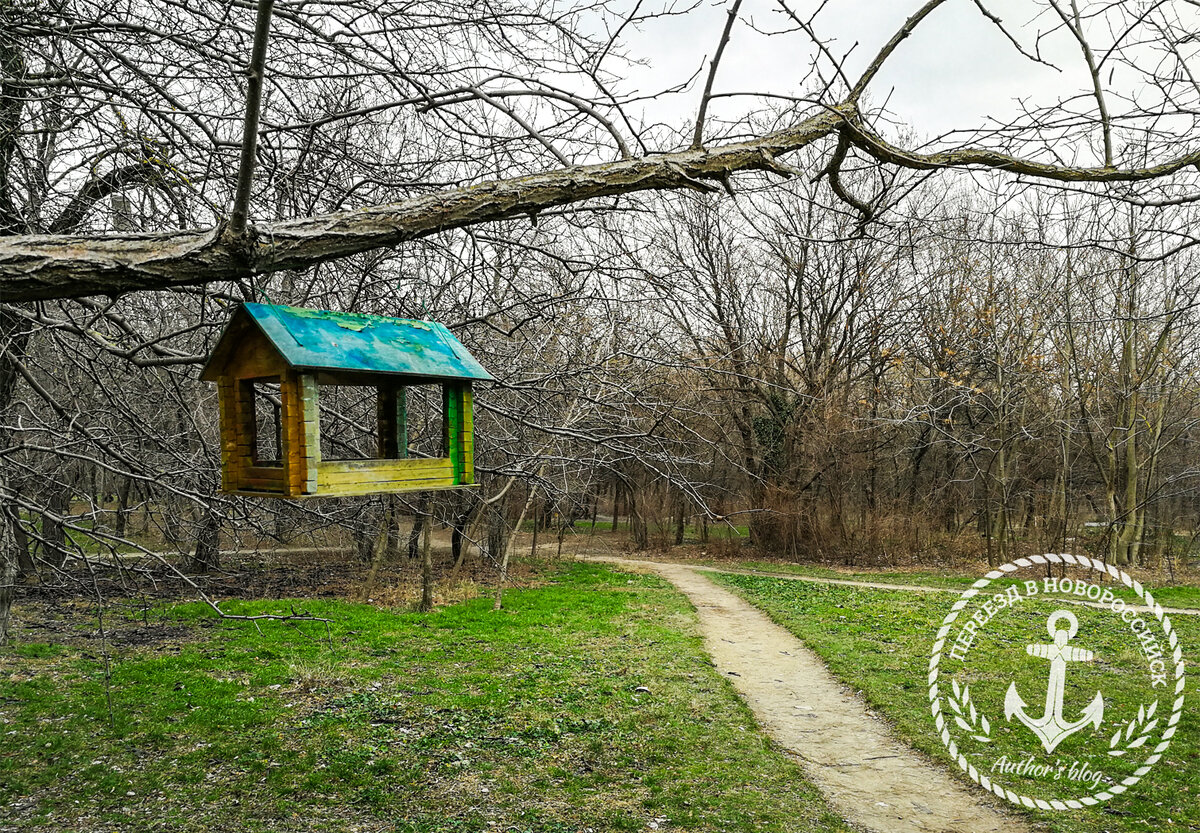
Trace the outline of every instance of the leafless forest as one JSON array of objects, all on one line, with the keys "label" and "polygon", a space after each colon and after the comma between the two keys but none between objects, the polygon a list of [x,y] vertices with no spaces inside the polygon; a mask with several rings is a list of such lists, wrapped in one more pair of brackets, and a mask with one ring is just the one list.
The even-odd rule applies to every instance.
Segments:
[{"label": "leafless forest", "polygon": [[[572,521],[618,515],[638,547],[665,546],[716,526],[749,526],[745,544],[766,555],[870,565],[929,563],[966,555],[997,564],[1018,553],[1086,548],[1117,563],[1167,569],[1186,563],[1200,528],[1200,314],[1197,310],[1198,10],[1193,2],[981,2],[972,8],[1029,61],[1043,61],[1042,38],[1074,44],[1062,88],[1033,97],[1019,116],[928,139],[891,117],[875,78],[919,27],[938,27],[943,0],[916,5],[891,39],[849,47],[822,37],[822,3],[730,3],[688,88],[693,112],[686,121],[656,113],[662,90],[633,86],[624,34],[668,16],[688,26],[693,6],[613,2],[275,2],[268,33],[260,7],[244,0],[0,0],[0,599],[0,623],[20,582],[53,583],[112,569],[107,553],[152,550],[186,574],[217,568],[220,549],[275,540],[294,547],[347,539],[366,561],[404,545],[399,516],[429,515],[455,529],[455,542],[498,562],[515,525],[533,519],[554,535]],[[270,501],[220,496],[215,391],[197,373],[234,305],[244,299],[435,320],[445,323],[500,381],[476,392],[478,489],[429,498]],[[790,96],[724,88],[720,69],[752,30],[795,42]],[[349,396],[322,402],[324,431],[343,457],[367,454],[370,406]],[[248,103],[256,28],[265,47],[261,115],[247,131]],[[438,437],[433,410],[415,408],[409,437],[418,450]]]}]

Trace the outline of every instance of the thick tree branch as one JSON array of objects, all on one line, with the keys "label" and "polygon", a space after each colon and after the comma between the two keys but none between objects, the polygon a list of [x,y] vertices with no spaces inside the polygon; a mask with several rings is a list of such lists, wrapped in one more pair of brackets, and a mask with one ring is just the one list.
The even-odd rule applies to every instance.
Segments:
[{"label": "thick tree branch", "polygon": [[0,302],[107,294],[232,280],[285,269],[302,269],[322,262],[427,236],[442,231],[489,221],[534,214],[542,210],[590,199],[653,190],[695,188],[698,181],[721,181],[737,170],[775,170],[774,157],[806,146],[832,133],[845,118],[840,110],[829,110],[790,128],[752,140],[704,150],[688,150],[599,165],[575,167],[421,196],[398,203],[251,227],[246,236],[235,235],[224,229],[96,237],[41,235],[0,238]]},{"label": "thick tree branch", "polygon": [[760,170],[792,175],[797,171],[775,158],[843,130],[855,146],[878,161],[918,170],[982,167],[1053,181],[1083,183],[1134,182],[1166,177],[1184,168],[1200,165],[1200,150],[1150,167],[1135,168],[1062,166],[1033,161],[985,148],[965,148],[922,154],[895,147],[863,126],[853,105],[844,103],[786,129],[751,140],[705,149],[693,149],[604,164],[568,168],[415,197],[404,202],[251,227],[245,235],[234,235],[225,228],[103,237],[35,235],[0,238],[0,300],[9,302],[125,292],[233,280],[286,269],[303,269],[319,263],[424,237],[442,231],[512,217],[535,215],[545,209],[593,199],[651,190],[694,189],[706,182],[723,183],[735,171]]}]

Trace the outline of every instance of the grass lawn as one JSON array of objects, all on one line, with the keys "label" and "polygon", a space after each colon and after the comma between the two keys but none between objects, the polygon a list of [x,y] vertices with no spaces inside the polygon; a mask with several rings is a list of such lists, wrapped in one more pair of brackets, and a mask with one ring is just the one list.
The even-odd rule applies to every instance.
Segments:
[{"label": "grass lawn", "polygon": [[[758,576],[723,574],[712,578],[742,594],[821,655],[835,675],[862,693],[871,706],[890,721],[912,745],[962,776],[942,745],[931,717],[926,682],[930,650],[935,632],[955,599],[950,596],[817,584]],[[1091,831],[1200,830],[1200,718],[1195,677],[1190,677],[1182,719],[1167,755],[1130,792],[1096,808],[1059,812],[1030,811],[1050,831]],[[1002,754],[1018,758],[1040,749],[1027,729],[1005,720],[1002,707],[1006,685],[1015,681],[1033,716],[1043,712],[1049,664],[1024,657],[1025,636],[1015,626],[1045,629],[1046,613],[1057,608],[1030,599],[988,628],[972,650],[980,650],[986,638],[999,659],[970,682],[977,702],[990,711],[994,737],[987,745],[963,743],[964,754],[983,771]],[[1145,660],[1140,653],[1115,638],[1110,645],[1088,628],[1094,618],[1113,614],[1072,607],[1098,656],[1094,663],[1072,663],[1068,675],[1065,713],[1071,719],[1101,687],[1107,700],[1099,756],[1107,772],[1122,777],[1130,759],[1106,756],[1107,738],[1136,714],[1138,704],[1158,695],[1168,713],[1173,698],[1154,692],[1122,670]],[[1180,615],[1172,618],[1188,659],[1200,651],[1200,618]],[[1067,760],[1086,754],[1090,727],[1065,741],[1056,752]],[[1047,783],[1043,788],[1063,790],[1062,799],[1087,793],[1076,785]]]},{"label": "grass lawn", "polygon": [[[757,560],[721,561],[699,559],[694,562],[720,568],[808,577],[902,585],[920,585],[961,591],[972,585],[980,576],[980,571],[975,573],[924,570],[902,571],[870,570],[838,570],[818,565],[795,564]],[[1165,606],[1183,608],[1200,609],[1200,587],[1187,583],[1171,584],[1160,583],[1165,577],[1139,572],[1134,576],[1153,587],[1154,596]],[[1186,574],[1195,577],[1195,572]]]},{"label": "grass lawn", "polygon": [[[751,716],[707,659],[687,601],[658,578],[617,573],[598,566],[572,565],[546,576],[543,586],[510,591],[501,613],[486,598],[424,614],[332,601],[296,601],[297,607],[333,619],[328,635],[320,623],[244,623],[217,620],[199,604],[159,608],[148,624],[118,623],[109,710],[97,642],[81,640],[65,647],[25,642],[0,651],[0,830],[5,831],[589,831],[672,829],[707,831],[848,831],[796,767],[757,730]],[[229,612],[287,611],[290,602],[229,602]]]}]

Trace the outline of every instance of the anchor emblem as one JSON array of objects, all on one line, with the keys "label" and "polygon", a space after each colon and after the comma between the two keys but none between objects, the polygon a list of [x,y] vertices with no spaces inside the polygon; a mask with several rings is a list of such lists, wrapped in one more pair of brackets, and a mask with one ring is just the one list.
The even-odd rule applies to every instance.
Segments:
[{"label": "anchor emblem", "polygon": [[[1030,656],[1051,660],[1044,715],[1035,719],[1025,713],[1026,704],[1019,694],[1014,683],[1010,683],[1004,702],[1006,720],[1011,721],[1014,716],[1039,738],[1047,753],[1051,753],[1065,739],[1089,724],[1098,729],[1103,717],[1104,701],[1100,691],[1082,713],[1081,718],[1073,722],[1065,721],[1062,710],[1067,662],[1091,662],[1094,657],[1093,651],[1067,646],[1068,641],[1076,635],[1079,625],[1076,617],[1067,610],[1058,610],[1049,616],[1046,627],[1054,643],[1026,645],[1026,651]],[[1060,629],[1055,626],[1061,620],[1066,620],[1069,627]]]}]

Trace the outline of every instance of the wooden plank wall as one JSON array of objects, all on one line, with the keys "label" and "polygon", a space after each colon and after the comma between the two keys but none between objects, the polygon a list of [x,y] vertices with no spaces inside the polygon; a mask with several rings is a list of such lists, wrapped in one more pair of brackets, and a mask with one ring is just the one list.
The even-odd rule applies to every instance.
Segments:
[{"label": "wooden plank wall", "polygon": [[456,486],[451,460],[445,458],[386,460],[324,461],[319,464],[319,491],[321,495],[340,496],[446,488]]},{"label": "wooden plank wall", "polygon": [[473,400],[471,387],[469,383],[446,384],[443,389],[444,421],[444,447],[452,465],[455,483],[459,485],[470,485],[474,483],[473,444]]},{"label": "wooden plank wall", "polygon": [[241,458],[239,454],[237,386],[232,378],[224,377],[218,381],[218,398],[221,444],[221,488],[223,492],[232,492],[238,489]]},{"label": "wooden plank wall", "polygon": [[257,443],[257,427],[254,410],[254,399],[253,382],[243,379],[239,379],[234,382],[236,389],[235,423],[236,443],[236,451],[239,462],[238,489],[248,488],[242,481],[248,469],[254,466]]},{"label": "wooden plank wall", "polygon": [[460,432],[461,454],[460,475],[458,481],[460,485],[471,485],[475,483],[474,471],[473,420],[473,396],[471,384],[467,382],[460,386],[462,425]]},{"label": "wooden plank wall", "polygon": [[319,389],[315,376],[311,374],[300,375],[299,396],[302,421],[303,459],[303,494],[316,494],[319,487],[319,467],[321,460],[319,407]]}]

